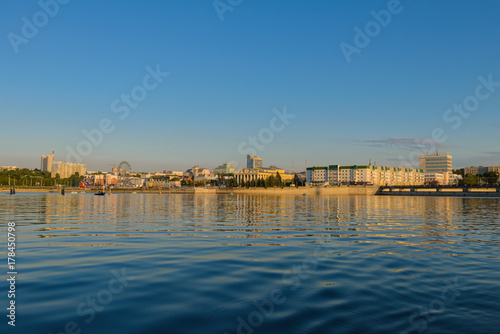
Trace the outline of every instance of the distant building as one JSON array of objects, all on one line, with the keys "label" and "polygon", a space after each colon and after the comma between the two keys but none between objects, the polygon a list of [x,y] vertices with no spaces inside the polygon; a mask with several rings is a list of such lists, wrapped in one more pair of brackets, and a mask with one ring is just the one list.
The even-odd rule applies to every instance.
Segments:
[{"label": "distant building", "polygon": [[234,168],[234,164],[232,163],[224,163],[213,170],[213,174],[215,175],[222,174],[233,174],[235,170]]},{"label": "distant building", "polygon": [[167,175],[175,175],[181,177],[184,175],[184,172],[180,171],[168,171],[166,170],[162,172],[166,174]]},{"label": "distant building", "polygon": [[199,166],[195,166],[190,169],[188,169],[184,175],[187,176],[194,178],[198,176],[207,176],[211,175],[211,173],[209,169],[200,167]]},{"label": "distant building", "polygon": [[9,171],[18,169],[18,167],[16,166],[2,166],[1,165],[0,170],[5,170]]},{"label": "distant building", "polygon": [[256,168],[261,168],[263,165],[262,159],[256,156],[253,156],[247,155],[247,168],[253,169]]},{"label": "distant building", "polygon": [[323,167],[316,166],[307,168],[306,173],[306,182],[310,184],[323,184],[327,185],[350,184],[396,185],[420,185],[424,183],[424,171],[420,169],[380,166],[375,166],[370,163],[369,165],[355,165],[349,166],[331,165]]},{"label": "distant building", "polygon": [[153,188],[164,188],[168,186],[169,177],[165,176],[151,176],[147,181],[147,183],[148,187]]},{"label": "distant building", "polygon": [[51,178],[55,178],[58,173],[61,179],[62,178],[68,178],[73,175],[77,173],[81,176],[86,174],[87,170],[86,169],[86,165],[84,164],[74,164],[60,161],[58,162],[52,162],[51,165]]},{"label": "distant building", "polygon": [[500,166],[485,167],[479,166],[481,167],[465,167],[464,170],[464,175],[470,174],[474,175],[483,174],[487,172],[496,172],[500,174]]},{"label": "distant building", "polygon": [[461,175],[457,175],[452,173],[444,172],[442,173],[425,173],[424,182],[424,184],[433,185],[457,185],[460,178],[461,180]]},{"label": "distant building", "polygon": [[285,170],[272,166],[274,167],[270,167],[266,168],[261,167],[250,169],[252,168],[244,168],[235,172],[234,175],[238,183],[241,184],[245,182],[249,182],[256,181],[260,179],[266,181],[271,175],[276,176],[278,172],[283,182],[287,183],[291,183],[293,180],[293,175],[285,172]]},{"label": "distant building", "polygon": [[452,155],[449,153],[441,153],[437,152],[431,154],[427,153],[425,154],[421,154],[419,160],[419,167],[425,171],[423,172],[430,173],[434,173],[445,172],[452,173]]},{"label": "distant building", "polygon": [[53,151],[52,155],[42,155],[41,158],[41,171],[44,172],[51,172],[52,170],[52,165],[54,158],[54,153]]}]

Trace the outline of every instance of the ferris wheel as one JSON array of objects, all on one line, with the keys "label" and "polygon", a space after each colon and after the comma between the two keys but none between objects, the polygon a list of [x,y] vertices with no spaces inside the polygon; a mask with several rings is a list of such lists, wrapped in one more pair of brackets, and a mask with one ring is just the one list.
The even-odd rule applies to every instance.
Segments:
[{"label": "ferris wheel", "polygon": [[131,165],[126,161],[121,161],[118,166],[118,168],[120,175],[124,175],[129,173],[131,170]]}]

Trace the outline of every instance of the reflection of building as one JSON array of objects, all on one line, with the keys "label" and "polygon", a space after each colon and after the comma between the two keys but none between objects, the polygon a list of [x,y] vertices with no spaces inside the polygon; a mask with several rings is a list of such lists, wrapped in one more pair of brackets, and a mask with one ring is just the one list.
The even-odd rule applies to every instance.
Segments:
[{"label": "reflection of building", "polygon": [[232,163],[224,163],[213,170],[213,174],[215,175],[220,174],[230,174],[234,173],[234,164]]},{"label": "reflection of building", "polygon": [[331,165],[324,167],[320,167],[316,166],[307,168],[306,179],[306,183],[327,184],[362,184],[385,185],[420,185],[424,183],[424,175],[423,170],[419,169],[381,166],[375,166],[370,163],[369,165],[360,166],[356,165],[350,166]]},{"label": "reflection of building", "polygon": [[54,157],[54,151],[52,155],[42,155],[41,158],[41,171],[44,172],[51,172],[52,170],[52,165]]},{"label": "reflection of building", "polygon": [[465,167],[464,170],[464,175],[470,174],[474,175],[483,174],[487,172],[496,172],[500,174],[500,166],[489,167],[485,167],[479,166],[481,167]]},{"label": "reflection of building", "polygon": [[256,181],[260,179],[263,180],[267,180],[271,175],[276,177],[278,172],[283,182],[287,183],[291,183],[293,179],[293,175],[285,173],[285,170],[275,167],[271,167],[265,168],[262,167],[258,168],[244,168],[235,172],[234,174],[237,181],[240,185],[243,182],[249,182]]},{"label": "reflection of building", "polygon": [[441,153],[437,152],[432,154],[426,153],[428,154],[421,154],[419,160],[419,168],[424,170],[424,172],[429,173],[434,173],[445,172],[452,173],[452,155],[449,153]]},{"label": "reflection of building", "polygon": [[252,169],[257,168],[261,168],[263,165],[262,159],[256,156],[253,156],[247,155],[247,168]]}]

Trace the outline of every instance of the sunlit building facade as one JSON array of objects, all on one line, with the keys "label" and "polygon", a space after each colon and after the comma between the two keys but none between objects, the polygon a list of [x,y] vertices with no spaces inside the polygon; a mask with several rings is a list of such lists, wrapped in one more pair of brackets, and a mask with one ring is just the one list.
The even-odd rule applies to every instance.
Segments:
[{"label": "sunlit building facade", "polygon": [[262,159],[256,156],[253,156],[247,155],[247,168],[252,169],[257,168],[261,168],[263,167],[263,163]]},{"label": "sunlit building facade", "polygon": [[316,166],[307,168],[306,177],[306,182],[311,185],[316,184],[333,185],[346,184],[391,185],[422,185],[424,182],[424,171],[420,169],[381,166],[375,166],[370,164],[368,165],[355,165],[349,166],[331,165],[324,167],[320,167]]},{"label": "sunlit building facade", "polygon": [[52,170],[52,166],[54,158],[54,155],[42,155],[41,158],[41,171],[44,172],[51,172]]},{"label": "sunlit building facade", "polygon": [[276,177],[278,173],[284,183],[291,183],[293,180],[293,175],[286,173],[286,171],[282,169],[270,167],[267,168],[261,167],[259,168],[244,168],[235,172],[234,175],[239,185],[240,184],[255,181],[255,182],[260,179],[266,181],[271,175]]},{"label": "sunlit building facade", "polygon": [[441,173],[445,172],[452,173],[452,156],[449,152],[441,153],[437,152],[435,153],[431,153],[421,154],[419,158],[419,168],[424,170],[424,172],[429,173]]}]

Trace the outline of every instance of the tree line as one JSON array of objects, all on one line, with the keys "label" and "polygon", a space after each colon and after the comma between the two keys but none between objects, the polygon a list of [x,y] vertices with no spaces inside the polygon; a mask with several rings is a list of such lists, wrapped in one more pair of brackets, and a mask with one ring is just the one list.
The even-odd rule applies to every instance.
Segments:
[{"label": "tree line", "polygon": [[471,186],[483,184],[492,185],[498,184],[499,178],[499,174],[496,172],[488,172],[481,174],[476,175],[470,174],[465,174],[465,169],[462,168],[454,171],[454,174],[462,175],[463,179],[458,181],[460,186]]},{"label": "tree line", "polygon": [[53,179],[50,172],[42,172],[38,169],[31,170],[26,168],[21,169],[9,170],[6,169],[0,170],[0,185],[9,185],[9,176],[10,178],[10,184],[18,186],[49,186],[62,185],[70,187],[78,187],[84,176],[80,176],[78,172],[68,178],[61,178],[57,173]]}]

